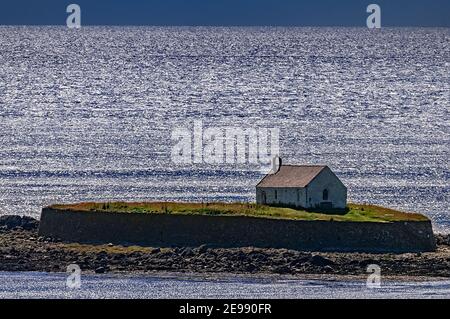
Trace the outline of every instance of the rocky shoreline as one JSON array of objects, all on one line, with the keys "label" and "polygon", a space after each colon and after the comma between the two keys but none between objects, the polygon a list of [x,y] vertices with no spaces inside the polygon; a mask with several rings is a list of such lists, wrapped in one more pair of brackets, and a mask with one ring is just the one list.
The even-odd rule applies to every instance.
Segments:
[{"label": "rocky shoreline", "polygon": [[216,248],[203,245],[199,247],[171,247],[173,248],[104,245],[92,245],[62,242],[56,239],[39,237],[37,233],[39,221],[28,217],[10,216],[0,216],[0,271],[24,271],[65,272],[69,264],[78,264],[83,271],[99,273],[149,273],[162,272],[249,274],[278,274],[298,276],[321,274],[358,276],[367,274],[367,266],[371,264],[379,265],[383,275],[392,276],[435,277],[450,277],[450,235],[435,235],[438,246],[436,252],[418,253],[388,254],[306,252],[283,249],[268,249],[248,247],[238,248]]}]

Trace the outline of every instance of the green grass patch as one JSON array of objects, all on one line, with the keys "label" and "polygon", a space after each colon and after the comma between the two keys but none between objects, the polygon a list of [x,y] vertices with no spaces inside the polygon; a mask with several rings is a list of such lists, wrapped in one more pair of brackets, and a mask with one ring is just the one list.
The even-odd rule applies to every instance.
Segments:
[{"label": "green grass patch", "polygon": [[51,208],[63,210],[104,212],[137,213],[158,214],[210,215],[211,216],[245,216],[265,218],[316,221],[314,220],[327,221],[382,222],[411,221],[428,221],[429,219],[424,215],[416,213],[409,213],[374,205],[360,204],[349,204],[347,212],[339,214],[335,213],[313,212],[299,209],[279,207],[275,207],[250,203],[196,203],[174,202],[119,202],[97,203],[90,202],[84,203],[61,205],[52,205]]}]

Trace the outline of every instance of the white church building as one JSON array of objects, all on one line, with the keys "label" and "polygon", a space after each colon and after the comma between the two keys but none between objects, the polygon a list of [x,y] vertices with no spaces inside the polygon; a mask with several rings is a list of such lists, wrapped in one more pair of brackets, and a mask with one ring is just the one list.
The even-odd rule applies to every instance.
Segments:
[{"label": "white church building", "polygon": [[327,209],[342,209],[346,208],[347,202],[347,188],[328,166],[324,165],[284,165],[281,164],[275,173],[266,175],[256,186],[256,200],[258,204],[269,205],[276,205],[312,209],[318,208]]}]

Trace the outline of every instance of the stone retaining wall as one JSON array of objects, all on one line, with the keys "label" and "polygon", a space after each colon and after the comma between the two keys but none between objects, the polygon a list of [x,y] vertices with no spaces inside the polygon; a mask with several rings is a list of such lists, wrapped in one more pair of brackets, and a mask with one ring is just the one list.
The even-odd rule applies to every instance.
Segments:
[{"label": "stone retaining wall", "polygon": [[384,223],[362,222],[310,221],[287,220],[251,217],[163,214],[84,212],[57,210],[50,208],[44,208],[41,217],[39,231],[40,236],[54,237],[67,241],[86,243],[136,244],[157,247],[182,246],[196,246],[207,244],[219,247],[243,247],[247,246],[316,251],[398,252],[435,251],[435,241],[432,231],[431,222],[402,222]]}]

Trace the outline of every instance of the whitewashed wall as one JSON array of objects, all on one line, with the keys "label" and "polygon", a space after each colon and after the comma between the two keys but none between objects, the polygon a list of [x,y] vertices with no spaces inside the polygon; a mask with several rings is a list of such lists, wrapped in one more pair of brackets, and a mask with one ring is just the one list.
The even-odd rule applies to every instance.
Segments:
[{"label": "whitewashed wall", "polygon": [[326,189],[328,190],[328,201],[331,201],[333,205],[333,208],[345,208],[347,203],[347,188],[343,184],[329,168],[325,168],[307,187],[307,195],[308,207],[314,208],[319,206],[322,201],[323,203],[323,190]]},{"label": "whitewashed wall", "polygon": [[345,208],[347,204],[347,189],[339,179],[334,174],[329,168],[325,168],[310,184],[307,188],[295,188],[291,187],[281,188],[264,187],[266,188],[257,187],[256,192],[256,199],[258,204],[263,204],[263,191],[266,195],[266,204],[281,204],[311,208],[319,207],[323,200],[323,190],[328,189],[328,201],[332,203],[333,208]]}]

